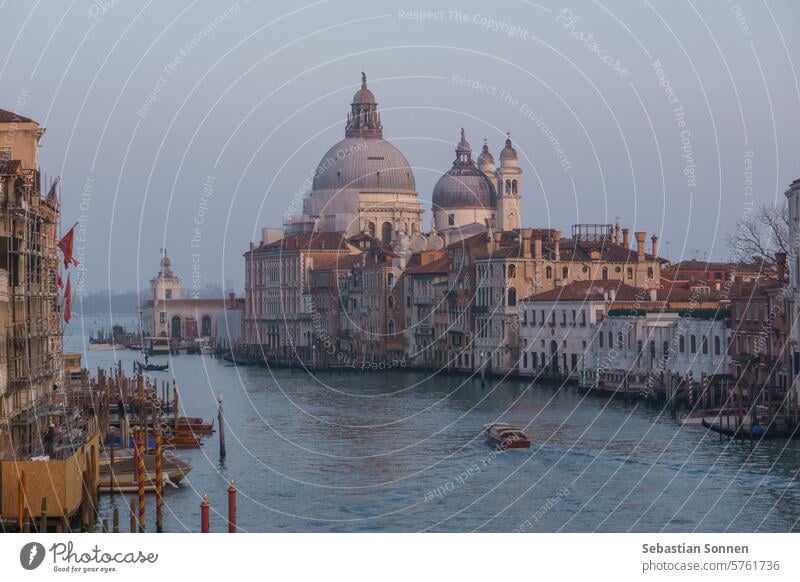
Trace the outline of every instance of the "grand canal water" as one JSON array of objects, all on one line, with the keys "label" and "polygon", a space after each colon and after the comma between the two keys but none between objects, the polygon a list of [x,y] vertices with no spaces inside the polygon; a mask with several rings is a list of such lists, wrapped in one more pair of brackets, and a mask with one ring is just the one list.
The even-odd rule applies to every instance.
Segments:
[{"label": "grand canal water", "polygon": [[[204,441],[203,448],[179,452],[194,465],[187,481],[166,493],[166,530],[199,531],[199,498],[206,492],[212,505],[212,529],[224,531],[228,480],[236,480],[239,528],[248,531],[517,531],[800,531],[800,441],[752,444],[721,441],[699,429],[684,429],[668,413],[580,393],[573,388],[514,380],[487,380],[485,388],[478,379],[397,370],[378,373],[305,373],[233,366],[207,357],[182,355],[170,358],[170,373],[156,376],[178,380],[187,416],[214,417],[217,392],[225,395],[227,459],[221,463],[216,435]],[[495,453],[479,435],[485,423],[501,419],[522,426],[535,441],[533,449]],[[83,364],[91,368],[108,367],[118,358],[128,370],[136,354],[130,351],[86,351]],[[72,324],[64,343],[67,350],[84,352],[83,331],[109,323],[89,318]],[[102,511],[109,516],[112,502],[126,507],[120,495],[103,498]],[[152,531],[152,503],[147,514]]]}]

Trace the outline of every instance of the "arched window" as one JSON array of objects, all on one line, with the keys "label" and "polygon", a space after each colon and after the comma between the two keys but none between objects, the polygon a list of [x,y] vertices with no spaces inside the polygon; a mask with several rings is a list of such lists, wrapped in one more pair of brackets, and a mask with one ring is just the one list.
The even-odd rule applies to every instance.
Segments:
[{"label": "arched window", "polygon": [[548,266],[546,268],[546,277],[547,279],[551,279],[552,277],[552,267]]},{"label": "arched window", "polygon": [[607,280],[608,278],[608,273],[609,275],[608,269],[607,267],[603,267],[602,272],[602,278],[603,280]]},{"label": "arched window", "polygon": [[387,325],[387,330],[389,335],[394,335],[395,333],[395,325],[393,320],[389,318]]},{"label": "arched window", "polygon": [[508,290],[508,306],[512,307],[517,305],[517,293],[515,288],[511,286]]},{"label": "arched window", "polygon": [[387,221],[383,223],[382,228],[382,238],[383,242],[388,243],[392,242],[392,227],[391,223]]},{"label": "arched window", "polygon": [[654,278],[654,272],[652,267],[649,267],[647,270],[647,278],[651,280]]},{"label": "arched window", "polygon": [[513,194],[517,194],[517,180],[513,180],[512,183],[512,192]]},{"label": "arched window", "polygon": [[390,272],[387,275],[387,287],[391,288],[394,284],[394,274]]},{"label": "arched window", "polygon": [[629,279],[633,279],[633,269],[629,267],[627,269],[627,278]]},{"label": "arched window", "polygon": [[211,337],[211,318],[207,315],[203,315],[201,322],[201,335],[204,337]]},{"label": "arched window", "polygon": [[515,278],[516,276],[516,266],[512,264],[508,266],[507,275],[508,278]]},{"label": "arched window", "polygon": [[182,338],[182,331],[181,318],[177,315],[172,317],[171,322],[171,337],[176,338]]},{"label": "arched window", "polygon": [[679,335],[679,349],[680,353],[684,353],[685,351],[685,338],[682,334],[680,337]]},{"label": "arched window", "polygon": [[623,334],[622,332],[618,332],[617,343],[617,347],[618,351],[623,349]]},{"label": "arched window", "polygon": [[506,179],[508,180],[505,181],[505,192],[508,193],[506,194],[511,193],[511,180]]},{"label": "arched window", "polygon": [[714,339],[714,351],[715,355],[720,355],[721,353],[721,341],[719,336],[715,336]]},{"label": "arched window", "polygon": [[702,341],[702,353],[704,354],[708,354],[708,340],[707,336],[703,336]]},{"label": "arched window", "polygon": [[564,280],[568,279],[569,271],[568,267],[564,266],[563,268],[562,266],[562,279],[564,279]]},{"label": "arched window", "polygon": [[696,342],[696,336],[691,334],[690,339],[690,352],[692,353],[696,353],[697,349]]},{"label": "arched window", "polygon": [[395,303],[394,296],[390,295],[389,295],[387,302],[388,308],[390,309],[394,309]]},{"label": "arched window", "polygon": [[374,238],[376,235],[376,226],[374,222],[369,222],[368,225],[368,231],[370,236]]}]

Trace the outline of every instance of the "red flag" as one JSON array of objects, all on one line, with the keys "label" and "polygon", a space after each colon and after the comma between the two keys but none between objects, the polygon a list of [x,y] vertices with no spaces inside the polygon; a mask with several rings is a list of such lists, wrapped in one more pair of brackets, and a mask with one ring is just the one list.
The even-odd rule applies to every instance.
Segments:
[{"label": "red flag", "polygon": [[64,314],[64,318],[65,322],[69,322],[71,318],[71,286],[70,275],[68,275],[68,279],[66,285],[65,293]]},{"label": "red flag", "polygon": [[58,248],[62,251],[64,259],[64,265],[67,269],[72,262],[76,267],[79,263],[73,256],[74,231],[75,224],[64,236],[58,243]]}]

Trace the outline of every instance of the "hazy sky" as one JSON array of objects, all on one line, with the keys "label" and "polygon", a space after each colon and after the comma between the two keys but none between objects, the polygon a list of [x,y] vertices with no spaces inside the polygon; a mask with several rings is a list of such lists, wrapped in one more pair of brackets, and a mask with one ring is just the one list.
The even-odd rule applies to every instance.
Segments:
[{"label": "hazy sky", "polygon": [[47,175],[62,175],[63,225],[82,219],[85,290],[137,288],[157,272],[159,248],[167,246],[175,269],[189,286],[194,272],[202,285],[232,279],[237,290],[243,287],[243,253],[265,225],[278,226],[329,147],[343,137],[345,115],[364,68],[381,107],[385,136],[401,149],[414,167],[420,199],[427,204],[436,179],[451,165],[460,126],[477,152],[485,136],[496,156],[510,130],[523,165],[523,224],[568,230],[575,222],[613,222],[659,234],[670,259],[694,256],[728,258],[725,235],[751,204],[779,200],[790,182],[800,175],[799,86],[794,60],[800,57],[800,4],[795,0],[762,2],[690,1],[528,2],[523,0],[395,3],[389,2],[216,2],[42,1],[0,3],[0,106],[34,118],[47,128],[39,161]]}]

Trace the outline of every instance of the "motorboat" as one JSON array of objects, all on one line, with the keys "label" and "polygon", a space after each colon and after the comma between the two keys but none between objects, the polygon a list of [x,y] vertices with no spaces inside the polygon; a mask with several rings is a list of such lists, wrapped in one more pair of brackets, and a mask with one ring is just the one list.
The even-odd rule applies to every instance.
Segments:
[{"label": "motorboat", "polygon": [[531,442],[530,438],[519,428],[509,424],[503,423],[492,423],[486,425],[484,428],[488,441],[499,448],[503,449],[522,448],[530,448]]}]

